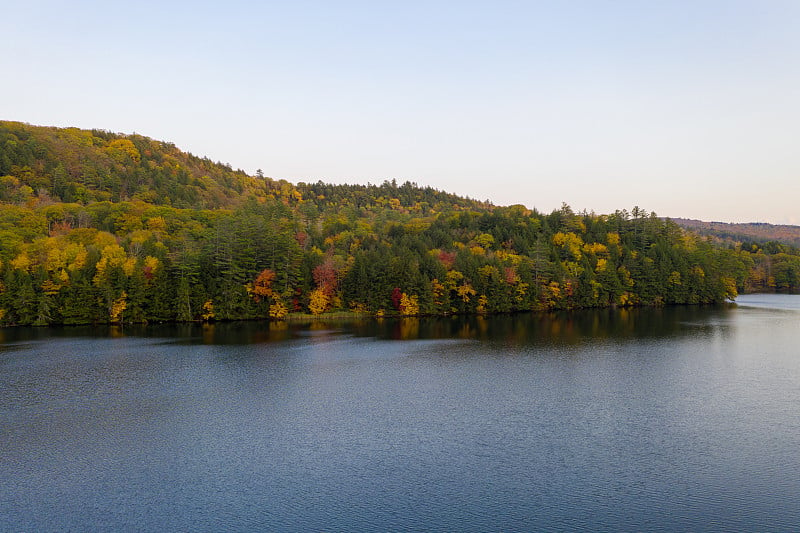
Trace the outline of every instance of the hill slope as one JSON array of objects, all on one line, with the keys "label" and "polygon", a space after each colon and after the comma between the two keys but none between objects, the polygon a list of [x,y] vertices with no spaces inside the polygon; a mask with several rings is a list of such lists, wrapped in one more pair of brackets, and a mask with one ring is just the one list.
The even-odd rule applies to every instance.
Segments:
[{"label": "hill slope", "polygon": [[184,152],[171,143],[154,140],[144,136],[119,134],[106,131],[34,126],[18,122],[0,121],[0,202],[23,204],[29,201],[76,203],[139,201],[182,208],[235,208],[248,198],[256,198],[263,201],[277,197],[300,199],[303,195],[331,203],[347,198],[363,205],[372,199],[395,197],[405,206],[423,202],[432,207],[438,204],[442,207],[486,208],[490,205],[428,188],[419,188],[410,184],[398,186],[393,182],[380,185],[330,185],[322,183],[293,185],[284,180],[275,180],[261,176],[250,176],[240,170],[233,171],[230,166]]},{"label": "hill slope", "polygon": [[680,226],[691,230],[702,235],[712,236],[724,240],[743,242],[753,241],[762,242],[773,241],[790,245],[796,247],[800,247],[800,226],[786,225],[776,225],[765,223],[735,223],[707,222],[690,219],[672,218],[672,220]]},{"label": "hill slope", "polygon": [[0,324],[58,324],[270,318],[279,319],[290,313],[345,311],[383,315],[520,312],[595,307],[710,303],[728,300],[742,290],[800,290],[800,255],[760,249],[718,246],[638,208],[606,215],[575,213],[567,206],[546,215],[518,206],[499,207],[409,183],[385,182],[379,185],[295,184],[254,176],[184,153],[170,144],[142,137],[73,129],[46,128],[6,122],[0,127]]}]

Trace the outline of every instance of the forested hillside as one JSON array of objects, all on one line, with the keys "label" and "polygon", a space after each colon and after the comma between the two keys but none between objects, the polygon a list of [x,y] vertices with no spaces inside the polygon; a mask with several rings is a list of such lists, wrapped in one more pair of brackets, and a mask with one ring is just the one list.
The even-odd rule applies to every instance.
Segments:
[{"label": "forested hillside", "polygon": [[41,324],[248,319],[345,310],[376,315],[487,313],[591,307],[721,302],[744,290],[799,290],[800,258],[794,249],[772,250],[757,245],[718,246],[638,208],[606,215],[573,212],[568,206],[547,215],[520,206],[499,207],[408,183],[385,182],[379,185],[292,184],[242,172],[180,151],[175,146],[141,136],[0,122],[0,324]]},{"label": "forested hillside", "polygon": [[673,218],[672,220],[680,226],[691,230],[702,235],[715,237],[721,240],[731,242],[774,242],[795,247],[800,247],[800,226],[788,225],[777,225],[765,223],[737,223],[707,222],[689,219]]}]

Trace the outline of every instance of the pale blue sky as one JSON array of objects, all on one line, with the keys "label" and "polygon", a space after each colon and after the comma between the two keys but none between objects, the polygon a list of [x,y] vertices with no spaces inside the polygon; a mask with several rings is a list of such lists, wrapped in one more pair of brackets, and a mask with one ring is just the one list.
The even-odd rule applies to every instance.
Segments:
[{"label": "pale blue sky", "polygon": [[635,1],[471,2],[467,1],[109,2],[29,0],[2,5],[4,53],[0,54],[0,118],[45,125],[74,126],[148,135],[252,173],[259,167],[269,176],[294,181],[377,182],[387,179],[408,180],[503,205],[519,203],[547,212],[567,202],[574,208],[606,213],[638,205],[664,216],[800,224],[800,1]]}]

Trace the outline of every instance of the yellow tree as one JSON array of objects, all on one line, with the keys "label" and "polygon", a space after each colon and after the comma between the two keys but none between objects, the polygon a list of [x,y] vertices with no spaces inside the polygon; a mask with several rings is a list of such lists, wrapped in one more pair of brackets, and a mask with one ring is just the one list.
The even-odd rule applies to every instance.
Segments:
[{"label": "yellow tree", "polygon": [[403,292],[401,296],[400,307],[400,311],[402,315],[407,316],[415,316],[419,314],[419,309],[418,296],[414,295],[410,296]]},{"label": "yellow tree", "polygon": [[315,315],[321,315],[328,307],[329,303],[329,299],[322,287],[314,289],[310,295],[309,310]]},{"label": "yellow tree", "polygon": [[202,320],[206,322],[213,320],[215,316],[213,303],[212,300],[207,300],[203,305],[201,315]]},{"label": "yellow tree", "polygon": [[280,320],[285,318],[288,314],[288,310],[281,300],[277,300],[269,307],[269,314],[270,318]]},{"label": "yellow tree", "polygon": [[123,291],[118,299],[114,300],[109,311],[109,315],[110,321],[113,324],[122,322],[122,316],[124,311],[127,307],[127,294]]}]

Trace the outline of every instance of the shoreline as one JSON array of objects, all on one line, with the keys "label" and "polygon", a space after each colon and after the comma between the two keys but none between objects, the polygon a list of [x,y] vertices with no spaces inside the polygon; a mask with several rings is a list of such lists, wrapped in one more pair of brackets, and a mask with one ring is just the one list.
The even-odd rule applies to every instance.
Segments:
[{"label": "shoreline", "polygon": [[[617,305],[589,307],[557,308],[503,312],[426,314],[404,315],[395,312],[380,315],[372,313],[347,311],[334,311],[317,315],[309,313],[291,313],[280,319],[265,317],[182,321],[178,320],[155,320],[136,322],[102,322],[34,324],[8,324],[0,326],[0,330],[21,328],[76,327],[98,326],[119,327],[166,325],[207,325],[264,322],[272,324],[294,324],[324,322],[372,321],[414,319],[465,317],[487,317],[530,314],[567,313],[595,310],[621,310],[671,308],[678,307],[699,307],[737,304],[737,300],[727,300],[723,302],[697,303],[680,303],[656,305]],[[796,296],[800,293],[776,292],[751,292],[738,295],[777,295]]]}]

